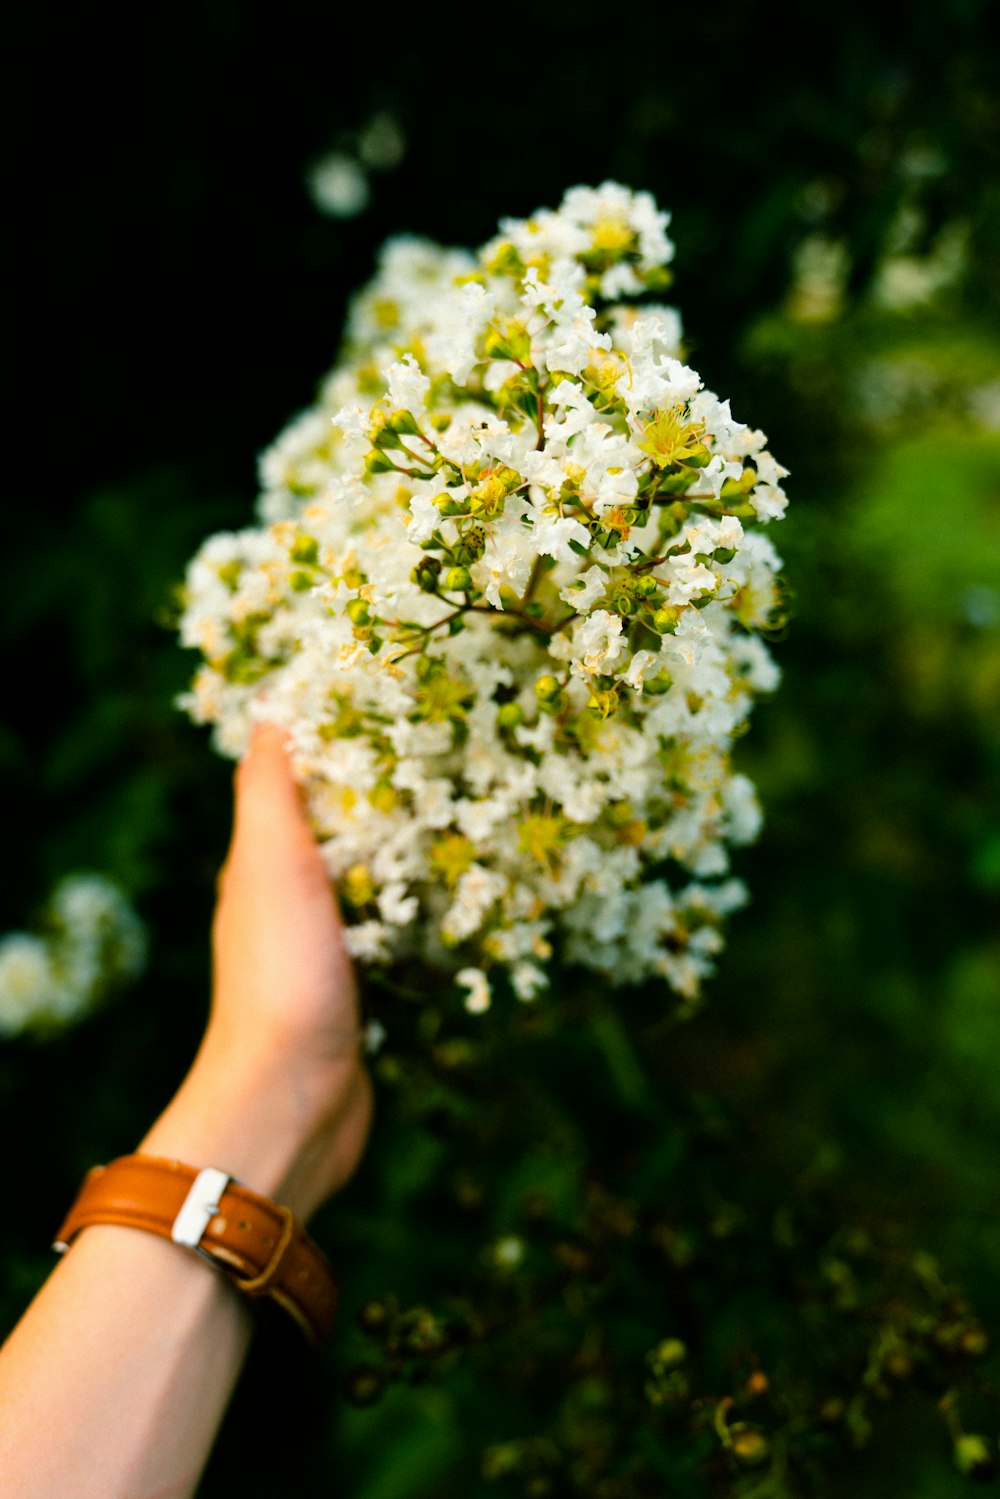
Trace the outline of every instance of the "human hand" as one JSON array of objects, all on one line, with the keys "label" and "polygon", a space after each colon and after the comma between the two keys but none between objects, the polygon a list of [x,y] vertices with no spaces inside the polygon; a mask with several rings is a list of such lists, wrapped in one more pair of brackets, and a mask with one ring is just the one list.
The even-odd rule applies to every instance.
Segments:
[{"label": "human hand", "polygon": [[[214,982],[209,1026],[196,1062],[182,1089],[143,1145],[144,1151],[183,1157],[184,1134],[222,1129],[214,1160],[252,1187],[276,1195],[305,1217],[352,1175],[365,1145],[372,1113],[372,1088],[363,1057],[357,990],[334,894],[289,767],[283,730],[260,724],[236,776],[234,835],[221,875],[213,931]],[[180,1125],[181,1148],[172,1143]]]},{"label": "human hand", "polygon": [[[215,982],[210,1019],[201,1049],[185,1081],[139,1147],[143,1153],[219,1169],[305,1218],[355,1170],[372,1118],[372,1089],[361,1051],[357,993],[333,894],[299,799],[278,729],[260,728],[236,777],[235,833],[220,881],[214,931]],[[96,1223],[82,1232],[6,1343],[0,1361],[0,1490],[30,1499],[71,1493],[81,1499],[140,1493],[183,1498],[193,1494],[250,1340],[248,1303],[175,1245],[118,1223]],[[53,1439],[52,1410],[59,1411],[58,1439]]]},{"label": "human hand", "polygon": [[292,778],[282,729],[264,723],[256,728],[248,754],[236,770],[234,832],[220,876],[213,930],[214,978],[210,1026],[227,1034],[227,1044],[240,1051],[287,1051],[305,1063],[337,1066],[357,1060],[360,1033],[356,982],[342,938],[342,925],[328,875],[305,816],[299,789]]}]

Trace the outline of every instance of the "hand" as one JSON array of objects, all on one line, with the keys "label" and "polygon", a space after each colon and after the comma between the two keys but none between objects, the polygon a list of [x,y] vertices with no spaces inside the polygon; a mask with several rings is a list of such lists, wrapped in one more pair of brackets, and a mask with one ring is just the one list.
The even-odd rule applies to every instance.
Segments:
[{"label": "hand", "polygon": [[[236,817],[232,845],[222,874],[214,930],[215,982],[209,1025],[195,1064],[139,1149],[199,1167],[214,1165],[305,1218],[352,1173],[363,1149],[371,1120],[372,1090],[361,1052],[357,993],[329,880],[306,822],[278,729],[260,728],[236,777]],[[188,1499],[193,1494],[251,1337],[249,1305],[193,1255],[151,1234],[115,1224],[96,1224],[78,1236],[0,1353],[0,1491],[32,1499],[68,1494],[83,1499],[142,1493]],[[52,1411],[58,1411],[58,1439],[53,1439]]]},{"label": "hand", "polygon": [[351,964],[343,943],[342,925],[328,875],[305,816],[300,794],[291,774],[282,730],[266,723],[256,728],[248,754],[236,771],[234,833],[221,874],[213,930],[214,980],[210,1023],[236,1051],[270,1051],[275,1047],[310,1065],[326,1064],[336,1069],[357,1061],[360,1038],[357,989]]},{"label": "hand", "polygon": [[[211,1012],[205,1039],[188,1080],[141,1148],[148,1153],[170,1154],[182,1160],[185,1132],[198,1136],[210,1123],[224,1130],[217,1147],[227,1158],[190,1164],[217,1164],[307,1216],[353,1174],[367,1139],[372,1114],[372,1088],[363,1059],[357,989],[328,875],[310,829],[289,766],[283,730],[261,724],[235,777],[236,803],[233,839],[221,874],[213,932],[214,978]],[[223,1124],[224,1109],[233,1121],[232,1144]]]}]

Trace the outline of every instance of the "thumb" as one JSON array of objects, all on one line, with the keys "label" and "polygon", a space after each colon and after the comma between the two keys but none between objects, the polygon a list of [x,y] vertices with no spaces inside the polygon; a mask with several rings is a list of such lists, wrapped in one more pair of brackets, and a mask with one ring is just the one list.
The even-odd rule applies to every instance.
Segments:
[{"label": "thumb", "polygon": [[306,815],[300,790],[294,779],[288,752],[289,735],[278,725],[263,723],[255,727],[247,754],[236,770],[234,826],[229,859],[239,858],[246,853],[270,865],[290,855],[311,854],[319,868],[322,864]]}]

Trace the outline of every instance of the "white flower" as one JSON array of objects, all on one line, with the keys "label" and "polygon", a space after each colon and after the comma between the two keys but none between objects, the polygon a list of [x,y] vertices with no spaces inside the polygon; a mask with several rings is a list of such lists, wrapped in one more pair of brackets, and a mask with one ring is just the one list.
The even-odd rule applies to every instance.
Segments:
[{"label": "white flower", "polygon": [[13,1035],[27,1029],[54,1031],[83,1017],[106,994],[137,977],[145,962],[146,942],[144,928],[119,887],[100,875],[79,874],[67,877],[53,890],[44,913],[45,937],[16,931],[0,939],[0,1035]]},{"label": "white flower", "polygon": [[407,530],[407,540],[413,544],[419,545],[429,540],[441,522],[441,515],[435,500],[435,494],[439,492],[432,486],[420,486],[412,496],[409,502],[411,522]]},{"label": "white flower", "polygon": [[766,521],[781,518],[787,507],[787,497],[779,486],[770,484],[756,485],[751,495],[751,503],[759,520]]},{"label": "white flower", "polygon": [[441,929],[445,936],[454,941],[459,941],[470,936],[479,929],[491,909],[504,893],[507,882],[505,877],[493,872],[478,864],[473,864],[461,877],[458,883],[454,901],[441,922]]},{"label": "white flower", "polygon": [[407,353],[402,362],[391,364],[386,372],[388,402],[391,407],[405,410],[417,417],[424,410],[431,383],[412,355]]},{"label": "white flower", "polygon": [[520,1265],[524,1258],[525,1248],[523,1240],[517,1236],[511,1235],[500,1239],[493,1246],[493,1259],[497,1266],[504,1270],[514,1270]]},{"label": "white flower", "polygon": [[[375,278],[349,309],[346,351],[312,410],[297,417],[261,461],[260,525],[207,540],[187,572],[182,638],[205,658],[183,703],[226,754],[241,755],[256,717],[285,724],[330,876],[348,883],[346,946],[362,963],[427,965],[456,976],[474,1013],[486,1009],[495,979],[526,1001],[543,992],[551,960],[579,962],[623,984],[657,975],[690,997],[710,971],[733,884],[725,879],[729,847],[753,835],[760,817],[750,783],[732,773],[729,751],[759,692],[773,689],[779,674],[759,634],[780,616],[779,560],[763,529],[784,510],[783,468],[681,357],[679,319],[673,308],[616,300],[652,290],[672,253],[666,219],[649,196],[611,183],[570,190],[560,208],[511,222],[476,256],[405,238],[386,245]],[[93,945],[78,944],[77,974],[93,964]],[[666,859],[677,866],[669,889],[661,876]]]},{"label": "white flower", "polygon": [[26,933],[13,933],[0,940],[0,1033],[12,1036],[56,1011],[65,1009],[65,992],[54,968],[49,948],[45,942]]},{"label": "white flower", "polygon": [[363,1048],[366,1055],[376,1055],[381,1048],[387,1036],[386,1028],[377,1019],[371,1019],[364,1028],[362,1039]]},{"label": "white flower", "polygon": [[559,415],[547,417],[544,424],[546,443],[555,441],[565,444],[574,436],[597,420],[597,412],[586,389],[571,381],[564,380],[555,386],[551,396],[551,405]]},{"label": "white flower", "polygon": [[344,945],[351,956],[363,962],[382,962],[389,958],[391,951],[389,931],[380,921],[371,920],[348,926],[344,929]]},{"label": "white flower", "polygon": [[596,673],[614,665],[622,651],[622,618],[604,609],[596,611],[574,625],[573,638],[573,654],[586,673]]},{"label": "white flower", "polygon": [[730,777],[723,790],[723,800],[729,836],[734,843],[743,844],[752,842],[758,835],[762,822],[762,816],[753,785],[746,776],[739,774]]},{"label": "white flower", "polygon": [[448,307],[435,329],[427,337],[427,353],[434,363],[449,373],[457,385],[462,386],[467,382],[478,357],[478,346],[495,309],[494,299],[486,289],[474,282],[468,282],[460,288],[453,305]]},{"label": "white flower", "polygon": [[634,654],[626,671],[620,674],[620,679],[633,689],[641,690],[645,677],[652,667],[658,664],[659,658],[658,654],[647,650],[639,650]]},{"label": "white flower", "polygon": [[483,1014],[491,1005],[491,993],[489,984],[485,974],[477,968],[464,968],[455,975],[456,984],[469,990],[464,1002],[465,1007],[471,1014]]},{"label": "white flower", "polygon": [[308,186],[316,206],[329,215],[340,219],[355,217],[366,209],[371,198],[367,178],[363,168],[351,157],[338,151],[327,155],[310,170],[308,177]]},{"label": "white flower", "polygon": [[[366,441],[371,418],[370,408],[358,403],[341,406],[330,418],[331,423],[348,437],[354,437]],[[274,468],[273,458],[270,453],[265,455],[262,464],[265,470]]]},{"label": "white flower", "polygon": [[380,111],[371,117],[360,132],[358,140],[358,153],[364,164],[374,171],[389,171],[399,165],[405,155],[407,146],[406,138],[400,122],[388,111]]},{"label": "white flower", "polygon": [[590,567],[562,589],[559,597],[577,611],[585,611],[599,598],[603,596],[607,587],[607,575],[598,567]]},{"label": "white flower", "polygon": [[574,541],[583,546],[589,544],[589,534],[585,527],[571,517],[544,516],[535,523],[531,540],[537,554],[550,556],[559,561],[572,564],[578,560],[570,544]]},{"label": "white flower", "polygon": [[536,963],[520,962],[514,965],[511,971],[511,985],[518,999],[528,1002],[534,999],[548,984],[548,977]]},{"label": "white flower", "polygon": [[415,919],[418,909],[418,902],[415,896],[406,894],[406,885],[401,881],[386,884],[378,894],[377,901],[381,920],[389,925],[406,926]]}]

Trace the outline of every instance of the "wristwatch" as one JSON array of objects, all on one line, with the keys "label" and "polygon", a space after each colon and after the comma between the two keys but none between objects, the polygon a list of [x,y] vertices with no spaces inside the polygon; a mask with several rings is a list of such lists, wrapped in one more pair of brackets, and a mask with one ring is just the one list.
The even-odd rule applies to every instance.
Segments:
[{"label": "wristwatch", "polygon": [[329,1264],[293,1213],[240,1184],[223,1171],[211,1167],[198,1170],[174,1160],[135,1154],[93,1168],[87,1175],[74,1204],[59,1231],[52,1248],[64,1253],[81,1230],[96,1223],[111,1223],[149,1231],[195,1251],[222,1271],[240,1293],[252,1299],[268,1296],[285,1308],[313,1344],[320,1345],[329,1337],[339,1294]]}]

